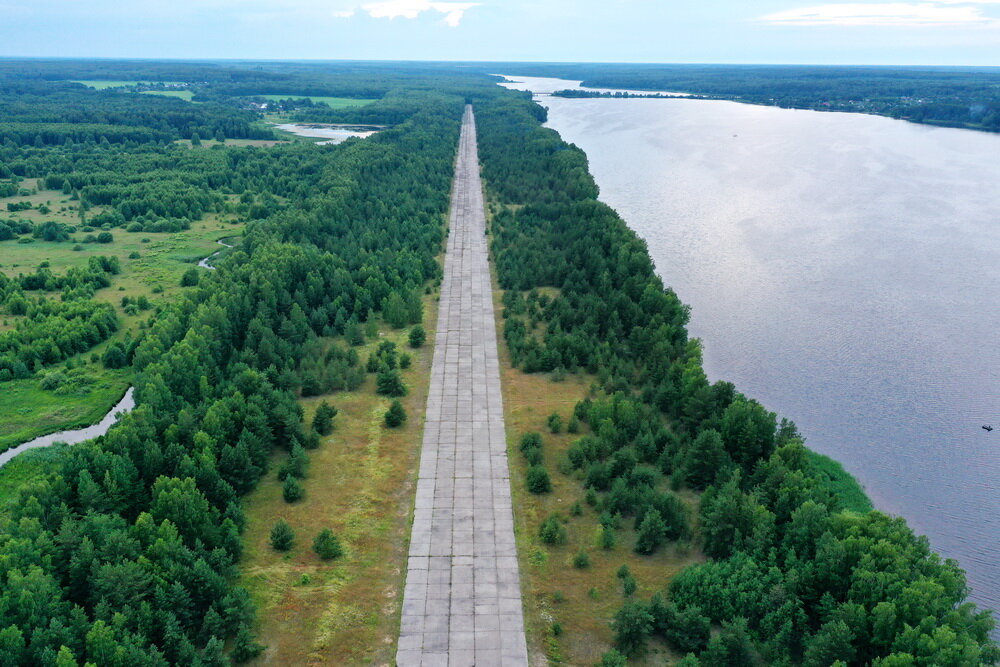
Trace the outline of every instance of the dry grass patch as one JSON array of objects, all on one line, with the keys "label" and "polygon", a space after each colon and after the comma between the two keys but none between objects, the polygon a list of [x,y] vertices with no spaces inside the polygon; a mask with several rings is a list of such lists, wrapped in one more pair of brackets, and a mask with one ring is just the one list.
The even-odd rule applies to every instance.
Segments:
[{"label": "dry grass patch", "polygon": [[[406,330],[387,332],[385,336],[359,350],[362,361],[380,340],[395,340],[401,352],[410,353],[414,364],[402,373],[410,394],[402,400],[409,419],[401,429],[385,429],[382,420],[391,400],[376,395],[371,375],[358,390],[302,400],[308,424],[323,399],[338,408],[334,432],[323,440],[320,448],[309,452],[311,463],[304,483],[306,498],[295,504],[284,503],[277,471],[286,454],[276,456],[269,474],[246,499],[245,554],[241,564],[243,583],[251,592],[259,610],[260,641],[268,646],[257,663],[276,665],[313,665],[394,664],[418,459],[435,332],[431,326],[426,344],[417,351],[406,346]],[[323,528],[330,528],[340,539],[346,553],[339,559],[323,562],[312,551],[313,538]],[[280,517],[295,529],[295,545],[287,555],[274,551],[269,544],[269,531]],[[426,322],[436,322],[436,302],[425,300]]]}]

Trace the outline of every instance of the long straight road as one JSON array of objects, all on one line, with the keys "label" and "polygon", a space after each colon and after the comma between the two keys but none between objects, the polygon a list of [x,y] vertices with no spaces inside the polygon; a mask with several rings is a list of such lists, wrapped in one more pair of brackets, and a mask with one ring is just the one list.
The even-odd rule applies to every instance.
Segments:
[{"label": "long straight road", "polygon": [[471,106],[465,107],[451,202],[450,224],[412,530],[397,657],[399,667],[480,667],[528,665],[513,519],[483,201],[474,118]]}]

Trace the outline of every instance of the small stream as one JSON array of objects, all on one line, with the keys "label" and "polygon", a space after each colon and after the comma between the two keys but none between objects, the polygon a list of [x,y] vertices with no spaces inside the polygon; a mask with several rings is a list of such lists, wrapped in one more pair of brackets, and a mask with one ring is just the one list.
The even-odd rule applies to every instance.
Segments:
[{"label": "small stream", "polygon": [[97,423],[87,427],[44,435],[0,453],[0,468],[18,455],[28,450],[47,447],[59,442],[71,445],[80,443],[104,435],[117,422],[121,415],[130,412],[135,406],[133,395],[134,388],[130,387],[119,402]]},{"label": "small stream", "polygon": [[227,249],[235,247],[234,246],[225,242],[225,241],[221,239],[216,241],[216,243],[224,247],[223,249],[215,252],[198,262],[198,266],[210,270],[215,270],[216,267],[211,264],[211,261]]}]

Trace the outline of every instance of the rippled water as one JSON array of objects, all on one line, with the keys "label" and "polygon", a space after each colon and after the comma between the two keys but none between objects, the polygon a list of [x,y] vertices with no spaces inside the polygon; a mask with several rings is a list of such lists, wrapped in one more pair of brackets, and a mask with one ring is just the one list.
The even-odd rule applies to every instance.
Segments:
[{"label": "rippled water", "polygon": [[[705,368],[712,379],[726,379],[798,425],[812,448],[835,457],[860,479],[879,509],[902,515],[944,555],[956,558],[968,572],[974,601],[1000,611],[1000,201],[1000,135],[936,128],[867,115],[787,110],[717,101],[636,99],[617,100],[544,98],[551,127],[586,151],[602,195],[647,242],[658,271],[692,309],[691,332],[705,341]],[[552,90],[552,81],[520,78],[524,89]],[[990,434],[980,427],[990,422],[999,428]]]},{"label": "rippled water", "polygon": [[130,387],[120,401],[104,416],[100,422],[84,428],[55,433],[39,437],[10,449],[0,454],[0,468],[12,459],[27,450],[51,446],[56,443],[77,444],[104,435],[117,422],[121,415],[130,412],[135,406],[133,395],[134,390]]}]

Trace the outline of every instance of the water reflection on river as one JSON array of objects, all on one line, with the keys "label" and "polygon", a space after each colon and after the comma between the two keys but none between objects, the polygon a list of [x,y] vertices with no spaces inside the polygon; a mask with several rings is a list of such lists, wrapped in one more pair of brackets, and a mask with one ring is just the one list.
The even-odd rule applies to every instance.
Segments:
[{"label": "water reflection on river", "polygon": [[[879,508],[903,516],[943,554],[957,558],[968,573],[976,602],[1000,610],[1000,429],[989,434],[980,426],[1000,419],[1000,135],[936,128],[867,115],[787,110],[719,101],[632,99],[570,99],[545,97],[550,126],[586,151],[602,195],[647,242],[658,271],[692,309],[691,332],[704,340],[706,369],[711,379],[728,379],[773,410],[796,421],[811,447],[837,458],[862,481]],[[551,90],[562,84],[519,77],[525,89]]]}]

